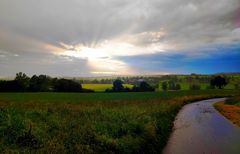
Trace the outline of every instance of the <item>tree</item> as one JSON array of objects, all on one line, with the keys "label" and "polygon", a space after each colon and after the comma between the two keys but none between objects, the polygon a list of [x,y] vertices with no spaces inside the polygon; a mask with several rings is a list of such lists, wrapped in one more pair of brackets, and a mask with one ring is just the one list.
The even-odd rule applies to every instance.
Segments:
[{"label": "tree", "polygon": [[0,81],[0,92],[20,92],[22,91],[22,87],[16,80],[12,80],[10,81]]},{"label": "tree", "polygon": [[54,87],[55,91],[60,92],[82,92],[82,88],[81,84],[75,82],[71,80],[63,79],[58,79],[60,80],[56,80],[54,83]]},{"label": "tree", "polygon": [[22,89],[22,91],[26,91],[29,86],[29,82],[30,78],[24,73],[21,72],[17,73],[15,79],[14,80],[18,82]]},{"label": "tree", "polygon": [[82,88],[81,84],[77,82],[78,81],[64,79],[52,78],[50,76],[44,75],[38,75],[40,76],[34,75],[30,78],[24,73],[20,72],[16,74],[16,76],[14,80],[6,81],[0,81],[0,92],[21,92],[25,91],[36,92],[46,92],[50,91],[63,92],[84,92],[88,93],[90,92],[94,92],[93,90],[87,89]]},{"label": "tree", "polygon": [[114,81],[113,84],[112,90],[115,92],[119,92],[124,91],[124,89],[123,82],[119,79],[118,79]]},{"label": "tree", "polygon": [[147,82],[143,81],[142,81],[139,86],[139,90],[142,91],[154,91],[154,88],[150,86]]},{"label": "tree", "polygon": [[168,87],[168,85],[166,81],[162,82],[162,89],[165,91],[167,91]]},{"label": "tree", "polygon": [[210,85],[214,87],[216,87],[220,89],[221,89],[228,84],[227,83],[227,82],[225,78],[220,76],[216,76],[212,78],[210,82]]},{"label": "tree", "polygon": [[38,75],[40,76],[33,75],[30,80],[29,86],[29,90],[32,91],[37,92],[35,91],[47,92],[45,91],[50,91],[52,87],[52,79],[46,75]]},{"label": "tree", "polygon": [[29,91],[31,91],[35,92],[39,91],[38,82],[38,76],[34,75],[33,75],[30,80],[29,87]]},{"label": "tree", "polygon": [[147,82],[143,81],[141,82],[140,82],[138,86],[136,85],[135,84],[131,91],[134,92],[139,92],[154,91],[155,89],[155,88],[149,85]]}]

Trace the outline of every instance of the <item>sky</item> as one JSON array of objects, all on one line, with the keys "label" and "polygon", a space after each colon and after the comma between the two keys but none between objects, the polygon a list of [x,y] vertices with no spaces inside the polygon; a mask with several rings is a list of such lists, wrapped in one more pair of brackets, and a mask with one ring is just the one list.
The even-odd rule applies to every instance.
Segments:
[{"label": "sky", "polygon": [[38,74],[45,74],[53,76],[96,76],[119,75],[140,75],[163,74],[187,74],[194,73],[209,74],[223,72],[240,72],[240,0],[129,0],[43,0],[39,1],[35,0],[0,0],[0,77],[7,76],[13,76],[18,72],[24,72],[29,75]]}]

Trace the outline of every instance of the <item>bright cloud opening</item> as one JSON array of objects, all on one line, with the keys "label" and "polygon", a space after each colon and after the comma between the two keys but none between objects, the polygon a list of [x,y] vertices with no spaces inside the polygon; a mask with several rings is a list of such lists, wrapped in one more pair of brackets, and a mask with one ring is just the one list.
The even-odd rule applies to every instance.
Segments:
[{"label": "bright cloud opening", "polygon": [[[116,74],[114,75],[122,74],[132,74],[137,73],[132,69],[124,62],[115,58],[118,56],[133,56],[138,55],[151,54],[159,52],[164,52],[167,46],[156,42],[166,33],[160,32],[144,32],[139,34],[131,35],[124,35],[115,39],[109,40],[104,40],[103,42],[99,43],[94,46],[86,46],[82,44],[73,45],[69,45],[61,42],[60,45],[64,47],[66,50],[62,52],[58,52],[57,54],[83,59],[85,59],[88,61],[88,65],[93,69],[92,74]],[[144,41],[153,42],[144,46],[142,46],[137,44]]]}]

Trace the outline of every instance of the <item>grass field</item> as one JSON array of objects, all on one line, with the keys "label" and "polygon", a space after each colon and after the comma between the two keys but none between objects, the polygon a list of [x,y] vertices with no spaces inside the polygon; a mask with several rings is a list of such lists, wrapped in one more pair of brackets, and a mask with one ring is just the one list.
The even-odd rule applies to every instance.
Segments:
[{"label": "grass field", "polygon": [[[113,85],[114,84],[82,84],[82,87],[86,89],[91,89],[97,92],[102,92],[106,90],[107,89],[111,89]],[[124,87],[132,88],[133,86],[134,85],[128,84],[123,84]]]},{"label": "grass field", "polygon": [[178,91],[164,92],[139,92],[117,93],[55,93],[51,92],[33,93],[0,93],[0,101],[15,102],[27,102],[31,101],[38,102],[48,102],[67,103],[65,102],[71,103],[88,102],[105,101],[133,101],[159,99],[168,99],[176,97],[186,96],[203,95],[217,95],[228,94],[230,95],[239,92],[239,90],[229,90],[225,89],[221,90],[216,89],[214,90],[197,90],[193,91],[185,90]]},{"label": "grass field", "polygon": [[199,91],[157,92],[149,93],[51,93],[0,93],[0,153],[16,153],[20,152],[25,153],[160,153],[165,144],[172,129],[174,119],[178,111],[184,104],[201,99],[226,96],[231,96],[239,94],[239,91],[229,90],[211,90],[205,91],[201,90]]}]

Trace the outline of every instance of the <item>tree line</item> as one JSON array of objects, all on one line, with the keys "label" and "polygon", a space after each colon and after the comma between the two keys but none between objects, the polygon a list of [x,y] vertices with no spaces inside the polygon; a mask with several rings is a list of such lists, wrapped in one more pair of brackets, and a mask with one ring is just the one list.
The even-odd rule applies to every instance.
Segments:
[{"label": "tree line", "polygon": [[142,81],[135,85],[134,85],[132,89],[123,86],[123,81],[119,79],[115,80],[113,83],[113,87],[110,89],[106,89],[105,92],[140,92],[155,91],[155,88],[149,85],[146,81]]},{"label": "tree line", "polygon": [[[228,83],[227,79],[225,77],[221,76],[217,75],[219,76],[212,76],[210,79],[210,83],[208,87],[206,88],[209,89],[214,89],[216,88],[221,89],[225,87]],[[179,90],[181,89],[181,85],[178,83],[176,83],[172,80],[168,81],[163,81],[161,85],[161,86],[164,91],[171,90]],[[194,83],[189,86],[189,90],[200,90],[201,88],[200,84],[198,83]]]},{"label": "tree line", "polygon": [[[0,92],[94,92],[94,90],[88,89],[83,89],[81,83],[80,83],[74,80],[60,78],[53,78],[49,76],[45,75],[41,75],[37,76],[38,75],[34,75],[31,77],[28,76],[24,73],[20,72],[18,73],[17,73],[14,79],[15,80],[5,81],[0,81]],[[138,92],[151,91],[155,91],[155,88],[149,85],[147,82],[143,81],[140,82],[131,88],[124,87],[123,85],[123,81],[119,79],[117,79],[113,81],[113,87],[110,89],[106,89],[105,93],[106,92]]]},{"label": "tree line", "polygon": [[93,90],[87,89],[82,88],[81,84],[78,83],[72,80],[66,79],[51,78],[51,77],[46,75],[42,75],[36,76],[38,75],[33,75],[32,77],[28,77],[25,73],[20,72],[18,73],[17,73],[15,78],[13,79],[15,80],[5,81],[0,81],[0,92],[94,92]]}]

